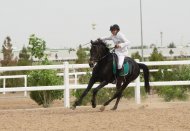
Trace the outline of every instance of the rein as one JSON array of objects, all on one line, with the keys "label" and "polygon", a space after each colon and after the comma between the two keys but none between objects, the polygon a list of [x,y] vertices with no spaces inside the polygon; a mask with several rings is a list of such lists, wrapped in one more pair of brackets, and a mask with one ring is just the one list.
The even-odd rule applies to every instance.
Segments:
[{"label": "rein", "polygon": [[[98,62],[105,58],[105,57],[108,56],[110,53],[114,53],[115,52],[115,47],[112,47],[108,49],[111,51],[110,52],[102,57],[101,57],[98,60],[95,61]],[[92,46],[97,46],[98,47],[99,45],[92,45]],[[111,50],[110,49],[111,49]]]}]

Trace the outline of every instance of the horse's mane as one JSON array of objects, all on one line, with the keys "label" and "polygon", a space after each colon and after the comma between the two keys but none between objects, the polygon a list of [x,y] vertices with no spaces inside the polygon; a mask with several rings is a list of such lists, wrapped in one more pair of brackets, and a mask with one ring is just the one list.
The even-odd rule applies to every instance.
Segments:
[{"label": "horse's mane", "polygon": [[101,40],[99,40],[100,44],[106,47],[107,47],[107,43]]},{"label": "horse's mane", "polygon": [[107,43],[99,39],[95,41],[94,40],[93,45],[101,45],[105,47],[107,47]]}]

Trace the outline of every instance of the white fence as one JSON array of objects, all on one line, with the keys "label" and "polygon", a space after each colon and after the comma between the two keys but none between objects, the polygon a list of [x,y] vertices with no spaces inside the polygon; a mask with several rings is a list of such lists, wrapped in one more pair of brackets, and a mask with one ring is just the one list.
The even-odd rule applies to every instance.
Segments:
[{"label": "white fence", "polygon": [[[71,84],[69,82],[69,69],[88,68],[89,68],[88,64],[68,64],[68,62],[64,62],[64,64],[62,65],[52,65],[34,66],[25,66],[7,67],[0,67],[0,71],[4,72],[5,71],[12,71],[31,70],[52,69],[63,69],[64,77],[64,85],[54,86],[47,86],[29,87],[19,87],[9,88],[11,87],[5,88],[0,88],[0,92],[11,92],[28,91],[47,90],[64,90],[64,107],[70,107],[70,89],[83,89],[87,87],[87,85],[85,84],[81,85]],[[149,66],[171,65],[189,65],[190,63],[190,61],[158,61],[154,62],[145,62],[143,63]],[[150,82],[150,85],[153,86],[166,86],[185,85],[190,85],[190,81],[166,81],[162,82]],[[135,99],[137,104],[139,104],[141,102],[140,95],[140,86],[144,86],[144,82],[140,82],[140,78],[138,77],[135,81],[135,83],[133,83],[129,84],[129,87],[135,87]],[[106,86],[106,88],[115,87],[115,85],[110,84]],[[94,88],[99,85],[97,84],[96,84],[92,87]]]},{"label": "white fence", "polygon": [[[17,78],[24,78],[24,87],[27,87],[27,75],[13,75],[9,76],[0,76],[0,79],[3,79],[3,87],[4,91],[3,94],[6,94],[5,87],[6,89],[6,79]],[[24,95],[26,98],[27,95],[27,91],[24,91]]]},{"label": "white fence", "polygon": [[[0,79],[3,79],[3,86],[4,90],[5,90],[6,86],[6,79],[21,78],[25,79],[24,80],[24,84],[23,82],[25,88],[26,86],[27,88],[28,83],[27,85],[27,77],[31,77],[30,76],[24,75],[12,75],[10,76],[0,76]],[[84,75],[87,73],[85,72],[75,72],[75,69],[74,72],[70,73],[69,72],[69,76],[74,76],[74,82],[75,85],[79,84],[78,83],[78,76]],[[156,69],[153,69],[149,70],[149,72],[157,72],[160,70]],[[62,76],[63,78],[64,74],[65,73],[59,73],[56,75],[61,76]],[[28,96],[27,95],[27,91],[24,92],[24,97]],[[173,71],[171,69],[167,69],[167,71]],[[5,91],[2,93],[5,94],[6,94],[6,91]],[[73,79],[70,78],[69,80],[71,80],[69,81],[73,80]],[[91,74],[92,74],[92,72],[88,72]],[[141,72],[143,72],[142,70]]]}]

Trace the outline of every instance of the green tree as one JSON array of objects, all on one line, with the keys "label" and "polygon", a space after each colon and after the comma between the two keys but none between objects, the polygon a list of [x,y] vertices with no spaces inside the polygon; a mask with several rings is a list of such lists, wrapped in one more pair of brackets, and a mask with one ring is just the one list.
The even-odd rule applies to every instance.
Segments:
[{"label": "green tree", "polygon": [[88,57],[87,51],[90,49],[86,48],[82,48],[82,47],[80,44],[79,47],[77,51],[77,55],[78,59],[76,61],[77,64],[86,63],[87,63]]},{"label": "green tree", "polygon": [[138,51],[134,53],[130,56],[134,59],[138,59],[141,60],[142,59]]},{"label": "green tree", "polygon": [[75,49],[71,48],[68,49],[69,55],[71,51],[75,51]]},{"label": "green tree", "polygon": [[[30,58],[30,55],[26,47],[23,47],[21,51],[19,53],[19,57],[18,61],[17,66],[27,66],[32,65],[32,62]],[[19,86],[24,86],[24,79],[22,78],[20,78],[14,81],[16,82],[14,82],[17,86],[21,87]],[[28,71],[17,71],[16,74],[19,75],[27,75]]]},{"label": "green tree", "polygon": [[157,48],[155,47],[153,50],[153,51],[150,56],[149,60],[152,61],[163,61],[164,59],[163,55],[160,53],[159,53]]},{"label": "green tree", "polygon": [[[13,52],[11,40],[12,39],[8,36],[7,36],[4,41],[2,48],[3,56],[3,60],[1,60],[1,65],[4,66],[16,66],[17,64],[17,60],[12,57],[14,57]],[[16,79],[7,79],[6,82],[6,87],[15,87],[20,85],[16,85],[15,80]],[[3,72],[1,75],[7,76],[11,75],[15,75],[18,73],[14,71],[15,72],[5,71],[7,72]]]},{"label": "green tree", "polygon": [[[150,79],[154,81],[159,81],[160,77],[162,77],[162,72],[161,72],[163,68],[167,68],[164,66],[155,67],[157,66],[151,66],[153,67],[149,67],[149,69],[157,69],[158,67],[159,71],[160,72],[153,72],[149,75],[151,76]],[[163,61],[164,59],[163,55],[160,53],[159,53],[157,48],[154,48],[152,53],[151,54],[150,58],[148,59],[151,61]]]},{"label": "green tree", "polygon": [[41,59],[45,56],[45,52],[44,54],[46,47],[46,42],[40,38],[37,37],[33,34],[32,34],[29,39],[29,47],[28,48],[31,53],[32,57],[33,55],[34,57],[40,59],[38,60],[43,60]]},{"label": "green tree", "polygon": [[[187,100],[190,87],[190,86],[164,86],[162,87],[158,87],[157,89],[158,95],[162,96],[163,97],[165,101],[169,101],[177,99],[180,100]],[[170,81],[183,80],[187,80],[185,81],[189,80],[190,76],[190,67],[188,66],[179,66],[176,68],[172,68],[171,67],[172,71],[167,71],[169,70],[165,69],[162,71],[157,72],[161,75],[158,76],[160,76],[159,80],[162,81]]]},{"label": "green tree", "polygon": [[175,42],[171,42],[168,46],[168,48],[176,48],[175,44],[173,43]]},{"label": "green tree", "polygon": [[16,59],[13,59],[13,55],[14,56],[12,51],[13,51],[12,47],[11,38],[8,36],[7,36],[4,41],[2,48],[3,56],[3,60],[1,62],[2,66],[12,66],[16,65],[17,62]]},{"label": "green tree", "polygon": [[[190,72],[190,68],[185,66],[184,67],[178,66],[177,68],[173,66],[160,66],[158,67],[159,71],[158,72],[154,72],[152,73],[151,74],[153,81],[167,81],[184,80],[189,80],[190,76],[189,77]],[[188,90],[187,86],[165,86],[161,87],[154,87],[154,90],[156,90],[159,96],[163,97],[165,101],[169,101],[177,99],[182,100],[186,100],[188,97]],[[151,55],[150,60],[153,61],[160,61],[164,60],[164,59],[161,53],[160,54],[156,48],[154,48],[153,52]],[[152,69],[156,69],[156,67],[151,67]],[[172,69],[172,71],[168,71],[168,69]]]},{"label": "green tree", "polygon": [[172,49],[170,49],[169,54],[172,56],[174,53]]},{"label": "green tree", "polygon": [[[57,76],[57,71],[49,70],[41,70],[39,71],[33,71],[29,73],[29,86],[46,86],[59,85],[63,85],[62,80],[63,79]],[[36,37],[35,35],[31,35],[29,39],[29,49],[31,53],[34,57],[39,59],[41,65],[47,65],[51,64],[47,58],[47,57],[44,52],[45,52],[46,46],[46,42],[40,38]],[[43,107],[49,107],[52,103],[53,101],[57,99],[61,99],[63,96],[63,91],[55,90],[56,91],[52,90],[53,91],[34,91],[30,92],[30,96],[34,101],[40,105],[43,105]]]},{"label": "green tree", "polygon": [[21,51],[20,50],[18,64],[16,65],[21,66],[25,66],[32,65],[32,60],[31,62],[30,55],[28,49],[24,46]]},{"label": "green tree", "polygon": [[[58,77],[57,75],[57,71],[51,70],[41,70],[39,71],[34,71],[30,72],[29,82],[29,86],[48,86],[59,85],[63,85],[62,78]],[[52,102],[57,99],[61,99],[63,96],[63,91],[56,90],[53,90],[49,91],[34,91],[30,92],[30,96],[37,104],[42,105],[44,106],[42,107],[47,107],[51,106]]]}]

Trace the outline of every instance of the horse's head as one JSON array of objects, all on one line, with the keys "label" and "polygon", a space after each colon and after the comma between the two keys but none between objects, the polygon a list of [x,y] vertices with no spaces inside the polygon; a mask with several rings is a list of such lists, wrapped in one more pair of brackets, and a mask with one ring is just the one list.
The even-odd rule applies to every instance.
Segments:
[{"label": "horse's head", "polygon": [[90,67],[93,67],[95,63],[101,60],[105,55],[109,53],[109,49],[106,45],[106,43],[105,43],[101,40],[97,40],[95,41],[91,41],[90,57],[89,63]]}]

